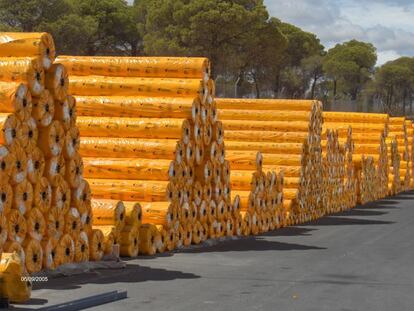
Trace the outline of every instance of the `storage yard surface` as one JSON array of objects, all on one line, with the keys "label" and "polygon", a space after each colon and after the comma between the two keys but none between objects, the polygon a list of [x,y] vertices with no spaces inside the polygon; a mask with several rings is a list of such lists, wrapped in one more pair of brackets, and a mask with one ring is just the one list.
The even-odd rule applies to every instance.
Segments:
[{"label": "storage yard surface", "polygon": [[411,310],[414,303],[414,249],[413,245],[414,227],[414,191],[365,205],[344,213],[326,217],[304,225],[282,229],[262,235],[222,242],[216,245],[191,248],[154,258],[142,257],[127,262],[127,268],[122,270],[103,270],[78,276],[51,279],[46,283],[35,284],[30,305],[19,305],[17,309],[34,309],[108,291],[126,289],[128,293],[128,299],[100,306],[89,310],[316,310],[376,310]]}]

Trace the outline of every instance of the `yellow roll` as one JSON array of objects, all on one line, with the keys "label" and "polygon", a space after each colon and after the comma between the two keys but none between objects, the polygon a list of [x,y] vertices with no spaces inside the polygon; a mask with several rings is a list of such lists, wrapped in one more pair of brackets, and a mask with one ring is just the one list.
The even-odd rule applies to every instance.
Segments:
[{"label": "yellow roll", "polygon": [[29,118],[28,120],[22,123],[22,137],[20,141],[22,147],[24,147],[25,151],[28,153],[30,153],[36,148],[38,139],[38,132],[37,125],[34,119],[33,118]]},{"label": "yellow roll", "polygon": [[65,179],[69,184],[71,188],[75,188],[79,186],[82,180],[83,172],[84,167],[82,159],[78,153],[75,153],[71,159],[67,160],[66,159],[65,172]]},{"label": "yellow roll", "polygon": [[28,273],[33,273],[41,271],[42,267],[43,259],[43,251],[40,243],[38,240],[30,238],[26,238],[22,245],[25,252],[25,260],[26,268]]},{"label": "yellow roll", "polygon": [[81,230],[85,231],[88,235],[90,233],[92,229],[92,225],[93,219],[92,210],[90,206],[88,206],[85,210],[80,213],[81,223]]},{"label": "yellow roll", "polygon": [[71,202],[71,191],[68,184],[67,183],[63,178],[60,178],[55,186],[52,187],[52,207],[58,209],[59,213],[66,214],[66,213],[69,209]]},{"label": "yellow roll", "polygon": [[43,154],[39,148],[34,148],[27,156],[27,177],[30,182],[34,184],[38,182],[40,182],[39,181],[43,175],[45,167],[45,159],[43,155]]},{"label": "yellow roll", "polygon": [[[19,120],[23,121],[27,120],[30,116],[32,112],[32,98],[27,86],[21,83],[5,82],[0,82],[0,111],[3,113],[14,113]],[[0,63],[0,80],[4,80],[1,77],[3,73],[1,70],[1,60]]]},{"label": "yellow roll", "polygon": [[71,190],[71,205],[75,207],[82,213],[91,206],[91,190],[88,181],[84,180],[82,180],[77,188]]},{"label": "yellow roll", "polygon": [[63,147],[63,154],[65,159],[69,159],[73,157],[76,153],[78,153],[80,146],[80,136],[79,129],[76,127],[71,127],[67,132],[65,136],[64,146]]},{"label": "yellow roll", "polygon": [[113,246],[118,243],[119,236],[119,232],[116,228],[115,226],[93,226],[93,229],[98,229],[103,233],[104,237],[104,255],[108,255],[113,253]]},{"label": "yellow roll", "polygon": [[9,183],[5,182],[0,182],[0,213],[4,215],[9,213],[13,203],[13,192],[12,188]]},{"label": "yellow roll", "polygon": [[45,80],[45,86],[50,92],[56,100],[63,101],[67,95],[68,89],[68,75],[66,70],[64,66],[55,62],[46,73]]},{"label": "yellow roll", "polygon": [[4,250],[3,246],[7,239],[8,233],[7,219],[5,214],[1,213],[3,214],[0,214],[0,249]]},{"label": "yellow roll", "polygon": [[89,237],[89,242],[90,260],[95,261],[100,261],[102,258],[104,254],[104,237],[102,232],[98,229],[93,229]]},{"label": "yellow roll", "polygon": [[139,227],[141,225],[142,219],[142,208],[140,204],[136,202],[123,202],[123,203],[125,207],[125,224]]},{"label": "yellow roll", "polygon": [[13,202],[12,207],[15,209],[19,210],[22,215],[25,215],[32,208],[33,198],[33,188],[31,184],[31,183],[26,180],[24,180],[24,181],[17,185],[13,187]]},{"label": "yellow roll", "polygon": [[12,146],[18,143],[23,139],[22,126],[21,121],[17,118],[15,114],[4,113],[0,113],[0,126],[2,130],[2,135],[0,135],[0,143],[8,146]]},{"label": "yellow roll", "polygon": [[55,187],[59,184],[60,180],[64,178],[66,170],[66,164],[64,160],[63,156],[56,156],[46,159],[45,166],[44,175],[49,181],[52,186]]},{"label": "yellow roll", "polygon": [[309,122],[303,121],[251,121],[247,122],[244,120],[225,120],[221,122],[223,123],[224,131],[241,131],[239,130],[248,131],[266,131],[289,132],[307,132],[311,129],[308,127],[310,126]]},{"label": "yellow roll", "polygon": [[39,209],[37,208],[32,208],[27,214],[26,218],[28,239],[29,237],[31,238],[40,241],[42,240],[44,235],[45,235],[46,229],[46,223],[43,215]]},{"label": "yellow roll", "polygon": [[164,253],[166,250],[166,245],[168,241],[168,229],[164,228],[164,226],[160,225],[156,225],[156,227],[159,233],[160,237],[160,243],[158,243],[157,248],[157,252],[160,253]]},{"label": "yellow roll", "polygon": [[118,232],[122,230],[125,224],[125,206],[122,201],[108,200],[100,199],[102,200],[96,199],[92,199],[91,202],[92,212],[93,210],[94,225],[98,225],[100,226],[104,225],[109,226],[109,225],[117,227]]},{"label": "yellow roll", "polygon": [[155,226],[151,224],[142,224],[139,230],[139,249],[140,253],[147,255],[155,255],[157,249],[156,245],[156,241],[157,235],[159,238],[158,232]]},{"label": "yellow roll", "polygon": [[226,140],[239,141],[246,141],[257,142],[269,142],[278,143],[276,142],[285,143],[303,143],[308,139],[309,133],[305,132],[289,132],[267,131],[261,131],[257,130],[251,131],[240,130],[238,131],[226,130],[225,135]]},{"label": "yellow roll", "polygon": [[80,262],[85,262],[89,260],[89,240],[87,235],[86,232],[82,231],[74,242],[75,244],[75,250],[74,261],[79,263]]},{"label": "yellow roll", "polygon": [[81,224],[79,211],[75,208],[71,207],[65,215],[65,223],[64,232],[65,234],[69,234],[72,238],[76,238],[78,237],[81,230]]},{"label": "yellow roll", "polygon": [[321,103],[316,101],[310,100],[283,99],[251,99],[229,98],[217,98],[215,101],[219,109],[229,109],[246,110],[250,110],[253,108],[259,110],[275,110],[286,111],[284,110],[293,111],[310,111],[315,107],[313,106],[321,107]]},{"label": "yellow roll", "polygon": [[159,96],[166,97],[170,96],[183,97],[195,97],[204,98],[206,91],[202,81],[198,79],[144,78],[120,77],[83,76],[71,76],[69,83],[69,92],[74,95],[100,95],[104,96],[109,95],[113,95],[118,96],[122,95],[127,96]]},{"label": "yellow roll", "polygon": [[64,234],[60,239],[56,248],[56,260],[58,264],[58,265],[62,265],[66,264],[71,263],[74,261],[75,251],[75,246],[74,242],[72,238],[69,234]]},{"label": "yellow roll", "polygon": [[77,117],[76,108],[76,101],[74,97],[70,95],[66,95],[63,101],[58,101],[55,106],[55,120],[59,120],[65,130],[68,130],[76,125],[76,115]]},{"label": "yellow roll", "polygon": [[120,237],[119,241],[120,247],[120,255],[122,256],[131,257],[135,257],[138,255],[139,249],[139,231],[138,226],[130,225],[126,225],[120,233]]},{"label": "yellow roll", "polygon": [[56,254],[58,242],[59,241],[53,238],[47,238],[41,241],[41,245],[43,253],[43,261],[42,265],[43,269],[52,270],[56,269],[57,265]]},{"label": "yellow roll", "polygon": [[43,90],[39,97],[32,98],[32,106],[33,104],[32,112],[32,116],[36,122],[39,127],[47,127],[52,123],[55,112],[55,105],[53,97],[48,90]]},{"label": "yellow roll", "polygon": [[60,212],[59,211],[59,210],[55,208],[51,208],[46,214],[44,214],[46,225],[45,236],[49,238],[53,238],[54,239],[59,240],[63,234],[63,231],[65,227],[65,221],[64,214]]},{"label": "yellow roll", "polygon": [[10,178],[12,170],[16,160],[14,154],[8,150],[9,149],[5,146],[0,146],[0,180],[4,182],[8,181]]},{"label": "yellow roll", "polygon": [[18,145],[20,144],[16,144],[16,145],[9,147],[9,151],[14,154],[14,160],[15,160],[12,167],[10,178],[10,183],[13,185],[19,184],[25,180],[27,176],[27,168],[28,162],[25,151]]},{"label": "yellow roll", "polygon": [[153,202],[149,203],[142,204],[142,223],[148,223],[160,225],[164,225],[166,227],[171,228],[172,224],[174,212],[174,205],[169,202]]},{"label": "yellow roll", "polygon": [[47,127],[43,128],[39,128],[39,132],[38,141],[39,142],[38,146],[42,151],[47,158],[57,156],[61,154],[64,142],[65,136],[64,130],[59,121],[54,121]]}]

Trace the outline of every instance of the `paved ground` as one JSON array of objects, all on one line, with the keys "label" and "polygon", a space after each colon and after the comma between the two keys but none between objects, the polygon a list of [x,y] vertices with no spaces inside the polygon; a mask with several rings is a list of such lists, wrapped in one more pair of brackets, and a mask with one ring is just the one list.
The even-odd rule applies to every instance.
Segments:
[{"label": "paved ground", "polygon": [[39,307],[116,289],[127,289],[129,298],[124,300],[97,307],[89,310],[287,310],[344,311],[353,310],[374,311],[389,310],[414,310],[414,192],[356,208],[350,212],[324,218],[305,225],[284,229],[261,236],[223,242],[218,245],[186,250],[173,254],[150,259],[140,258],[129,262],[124,270],[99,271],[78,276],[50,280],[34,291],[30,305],[19,307],[20,311]]}]

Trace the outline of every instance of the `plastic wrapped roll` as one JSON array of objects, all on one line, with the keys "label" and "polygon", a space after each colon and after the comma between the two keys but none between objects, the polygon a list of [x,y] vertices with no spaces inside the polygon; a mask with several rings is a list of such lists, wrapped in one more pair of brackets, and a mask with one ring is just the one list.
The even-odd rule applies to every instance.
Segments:
[{"label": "plastic wrapped roll", "polygon": [[122,256],[131,257],[135,257],[138,255],[139,249],[139,231],[138,226],[130,225],[126,225],[120,233],[119,243],[120,245],[120,255]]},{"label": "plastic wrapped roll", "polygon": [[93,215],[91,207],[87,207],[81,214],[80,212],[81,226],[82,230],[86,232],[88,234],[90,233],[92,229]]},{"label": "plastic wrapped roll", "polygon": [[207,58],[195,57],[126,57],[96,56],[91,57],[85,56],[59,56],[57,61],[63,64],[68,68],[68,72],[72,75],[78,75],[82,76],[97,75],[124,77],[157,77],[180,78],[187,79],[196,78],[203,79],[207,84],[210,74],[210,63]]},{"label": "plastic wrapped roll", "polygon": [[40,61],[38,58],[22,57],[8,57],[6,58],[0,58],[0,80],[10,82],[17,82],[26,83],[29,87],[30,91],[34,96],[38,96],[44,89],[44,83],[45,75],[42,63]]},{"label": "plastic wrapped roll", "polygon": [[38,57],[42,63],[44,68],[47,69],[51,66],[55,58],[55,48],[53,39],[51,35],[47,33],[23,32],[0,32],[0,56],[4,57],[8,57],[12,56],[17,57]]},{"label": "plastic wrapped roll", "polygon": [[92,199],[91,202],[92,212],[93,210],[94,225],[102,226],[103,225],[108,226],[112,226],[116,227],[118,231],[122,230],[125,224],[125,204],[121,201],[97,199]]},{"label": "plastic wrapped roll", "polygon": [[255,99],[223,98],[217,98],[215,101],[219,109],[228,109],[247,110],[251,110],[253,106],[255,110],[263,110],[298,111],[310,111],[316,106],[321,106],[321,103],[316,101],[310,100],[304,100],[276,99]]},{"label": "plastic wrapped roll", "polygon": [[178,193],[176,188],[170,183],[163,181],[120,180],[104,179],[87,179],[95,198],[111,199],[129,201],[144,201],[148,202],[168,200],[174,201]]},{"label": "plastic wrapped roll", "polygon": [[138,118],[179,118],[197,120],[200,116],[200,102],[198,98],[165,97],[161,97],[109,96],[76,96],[77,108],[78,115],[85,116],[114,117],[112,116]]},{"label": "plastic wrapped roll", "polygon": [[52,238],[58,240],[60,239],[63,234],[63,231],[65,227],[65,223],[64,214],[59,212],[59,210],[55,208],[51,208],[46,214],[44,214],[46,225],[45,237]]},{"label": "plastic wrapped roll", "polygon": [[303,144],[299,143],[281,143],[259,142],[250,142],[234,141],[226,140],[225,144],[227,151],[232,150],[244,150],[242,151],[258,150],[263,153],[286,154],[304,154],[305,152]]},{"label": "plastic wrapped roll", "polygon": [[28,154],[27,159],[27,177],[30,182],[34,184],[38,183],[43,175],[45,167],[45,160],[43,154],[39,148],[34,148],[33,151]]},{"label": "plastic wrapped roll", "polygon": [[65,223],[64,232],[65,234],[69,234],[71,237],[76,238],[78,237],[81,230],[81,224],[79,211],[75,208],[70,208],[64,217],[65,219]]},{"label": "plastic wrapped roll", "polygon": [[225,131],[238,131],[242,130],[247,131],[267,131],[290,132],[309,132],[309,125],[310,125],[308,121],[251,121],[247,122],[244,120],[223,120],[223,126]]},{"label": "plastic wrapped roll", "polygon": [[16,241],[11,241],[9,240],[5,242],[3,246],[3,252],[12,253],[17,253],[17,254],[23,263],[25,264],[25,252],[22,246],[22,244]]},{"label": "plastic wrapped roll", "polygon": [[168,239],[168,229],[164,228],[164,226],[160,225],[156,225],[156,227],[158,231],[160,237],[160,241],[157,246],[157,252],[160,253],[164,253],[166,250],[166,246]]},{"label": "plastic wrapped roll", "polygon": [[33,188],[31,184],[31,183],[26,180],[24,180],[24,181],[17,185],[13,187],[13,202],[12,207],[15,209],[19,210],[22,215],[25,215],[32,208],[33,198]]},{"label": "plastic wrapped roll", "polygon": [[206,90],[201,79],[179,79],[157,78],[113,77],[91,76],[71,76],[69,83],[69,92],[74,95],[122,96],[155,96],[170,97],[174,96],[179,97],[198,97],[202,100],[207,90]]},{"label": "plastic wrapped roll", "polygon": [[13,153],[9,151],[7,147],[5,146],[0,146],[0,179],[4,182],[9,180],[13,167],[14,162],[15,164],[15,157]]},{"label": "plastic wrapped roll", "polygon": [[189,141],[193,131],[189,121],[184,119],[179,119],[139,118],[99,117],[101,118],[91,117],[78,117],[75,125],[79,128],[81,136],[94,137],[109,137],[132,138],[166,139],[182,139],[186,145]]},{"label": "plastic wrapped roll", "polygon": [[239,141],[265,142],[282,143],[302,143],[308,140],[309,133],[305,132],[290,132],[268,131],[247,131],[243,130],[239,131],[235,130],[235,131],[226,130],[225,134],[226,140]]},{"label": "plastic wrapped roll", "polygon": [[[30,92],[25,84],[8,82],[0,82],[0,111],[4,113],[14,113],[17,118],[21,121],[27,120],[30,116],[32,112],[32,98]],[[1,66],[2,63],[0,59],[0,80],[4,80],[2,78],[3,71],[2,73]]]},{"label": "plastic wrapped roll", "polygon": [[191,243],[193,239],[193,226],[190,222],[185,225],[184,226],[185,233],[184,234],[183,244],[184,246],[188,246],[192,244]]},{"label": "plastic wrapped roll", "polygon": [[65,158],[65,159],[69,159],[73,157],[76,153],[78,153],[80,146],[80,135],[79,131],[77,127],[71,127],[67,132],[65,136],[65,139],[63,149],[63,154]]},{"label": "plastic wrapped roll", "polygon": [[142,208],[140,204],[136,202],[123,202],[125,207],[125,224],[139,227],[141,225],[142,219]]},{"label": "plastic wrapped roll", "polygon": [[32,116],[36,122],[39,127],[47,127],[52,123],[55,112],[55,105],[53,97],[48,90],[44,90],[39,97],[34,97],[32,100]]},{"label": "plastic wrapped roll", "polygon": [[7,218],[6,217],[4,214],[0,214],[0,247],[2,250],[5,242],[6,242],[8,234]]},{"label": "plastic wrapped roll", "polygon": [[114,244],[118,244],[119,234],[115,226],[93,226],[93,229],[98,229],[103,233],[104,239],[104,255],[108,255],[113,253],[113,248]]},{"label": "plastic wrapped roll", "polygon": [[175,232],[175,244],[177,248],[181,248],[183,245],[184,233],[184,229],[180,224]]},{"label": "plastic wrapped roll", "polygon": [[64,101],[67,95],[68,89],[68,75],[66,70],[64,66],[55,62],[46,73],[45,81],[45,85],[47,89],[48,89],[55,99],[60,101]]},{"label": "plastic wrapped roll", "polygon": [[64,99],[63,101],[58,101],[55,106],[55,116],[54,114],[55,120],[56,120],[60,121],[62,125],[65,130],[69,130],[71,127],[75,127],[76,125],[77,112],[76,107],[76,101],[74,97],[70,95],[67,95]]},{"label": "plastic wrapped roll", "polygon": [[157,246],[158,239],[160,239],[160,236],[157,229],[156,228],[153,224],[142,224],[139,230],[139,242],[140,240],[139,249],[140,253],[144,254],[145,255],[155,255],[157,249],[156,244]]},{"label": "plastic wrapped roll", "polygon": [[33,273],[41,271],[42,267],[43,259],[43,251],[40,242],[37,240],[32,238],[28,238],[26,239],[25,239],[22,245],[25,253],[25,259],[26,269],[28,273]]},{"label": "plastic wrapped roll", "polygon": [[18,145],[20,144],[16,144],[16,145],[9,147],[9,151],[13,154],[14,158],[14,162],[12,163],[12,167],[9,181],[13,185],[19,184],[25,180],[27,176],[27,168],[28,162],[25,151]]},{"label": "plastic wrapped roll", "polygon": [[203,201],[204,199],[207,203],[208,202],[212,199],[212,195],[213,191],[212,190],[212,186],[210,184],[206,184],[205,186],[204,184],[203,191]]},{"label": "plastic wrapped roll", "polygon": [[234,218],[234,235],[237,236],[241,236],[244,229],[243,224],[244,226],[243,220],[240,214],[238,216]]},{"label": "plastic wrapped roll", "polygon": [[147,203],[142,205],[142,223],[149,223],[159,225],[163,225],[166,227],[170,228],[172,225],[174,210],[174,205],[168,202],[153,202]]},{"label": "plastic wrapped roll", "polygon": [[88,208],[91,206],[91,189],[88,181],[84,180],[82,180],[77,188],[71,190],[71,204],[75,207],[77,207],[80,212],[81,213],[82,213]]},{"label": "plastic wrapped roll", "polygon": [[209,224],[214,223],[215,219],[216,221],[217,213],[217,205],[214,200],[212,200],[208,202],[207,209],[207,219]]},{"label": "plastic wrapped roll", "polygon": [[58,242],[59,241],[53,238],[47,238],[41,241],[41,245],[43,253],[43,261],[42,265],[43,269],[52,270],[56,269],[57,265],[56,254]]},{"label": "plastic wrapped roll", "polygon": [[208,222],[207,221],[208,216],[207,214],[208,212],[207,205],[206,201],[203,200],[197,207],[197,219],[202,223]]},{"label": "plastic wrapped roll", "polygon": [[96,178],[129,179],[141,179],[170,181],[178,180],[182,171],[182,166],[175,161],[165,160],[158,160],[134,158],[89,158],[83,158],[84,166],[84,176],[87,178]]},{"label": "plastic wrapped roll", "polygon": [[80,144],[80,153],[82,157],[128,157],[132,158],[139,154],[142,158],[175,160],[180,163],[185,157],[185,150],[179,147],[176,139],[152,140],[154,139],[118,138],[84,137],[82,137]]},{"label": "plastic wrapped roll", "polygon": [[69,183],[70,187],[75,188],[79,186],[82,180],[83,172],[84,166],[83,168],[83,163],[82,159],[78,153],[75,153],[73,157],[71,159],[67,160],[66,159],[65,172],[65,180]]},{"label": "plastic wrapped roll", "polygon": [[74,243],[75,243],[75,250],[74,261],[79,263],[80,262],[87,262],[89,259],[89,241],[88,236],[86,232],[82,231],[77,238]]},{"label": "plastic wrapped roll", "polygon": [[57,156],[46,159],[45,166],[44,175],[49,181],[52,186],[55,187],[57,186],[62,178],[64,178],[66,170],[66,164],[64,159],[63,156]]},{"label": "plastic wrapped roll", "polygon": [[33,118],[29,118],[27,121],[23,122],[21,127],[22,131],[22,137],[20,141],[21,146],[24,147],[24,148],[27,153],[31,153],[36,147],[37,146],[38,134],[37,124]]},{"label": "plastic wrapped roll", "polygon": [[27,227],[27,231],[28,237],[41,241],[46,231],[46,223],[43,215],[39,209],[37,208],[32,208],[27,214],[26,219]]},{"label": "plastic wrapped roll", "polygon": [[166,233],[165,240],[165,249],[166,251],[170,251],[174,250],[175,246],[175,233],[173,228],[168,229],[163,227]]},{"label": "plastic wrapped roll", "polygon": [[58,265],[62,265],[66,264],[71,263],[74,261],[75,251],[75,245],[72,237],[68,234],[64,234],[60,239],[56,248],[56,258]]},{"label": "plastic wrapped roll", "polygon": [[12,188],[9,183],[5,182],[0,182],[0,213],[4,215],[9,213],[13,203],[13,192]]},{"label": "plastic wrapped roll", "polygon": [[[242,110],[222,109],[218,109],[218,118],[222,120],[240,120],[253,121],[257,120],[266,121],[284,121],[288,120],[295,121],[302,121],[309,122],[312,114],[311,111],[273,111],[251,110]],[[254,109],[254,105],[252,108]]]},{"label": "plastic wrapped roll", "polygon": [[104,236],[102,232],[98,229],[93,229],[89,237],[89,250],[90,260],[95,261],[100,261],[102,258],[104,254]]},{"label": "plastic wrapped roll", "polygon": [[59,121],[54,121],[47,127],[43,128],[39,128],[38,146],[42,151],[47,158],[57,156],[61,154],[63,147],[65,136],[64,130]]},{"label": "plastic wrapped roll", "polygon": [[248,212],[242,212],[240,213],[243,220],[242,234],[245,236],[246,236],[250,235],[252,226],[251,214]]},{"label": "plastic wrapped roll", "polygon": [[203,228],[200,222],[197,221],[193,224],[192,229],[192,243],[194,244],[198,244],[202,241],[202,237],[203,233],[202,228]]},{"label": "plastic wrapped roll", "polygon": [[22,131],[21,122],[14,114],[4,113],[0,113],[0,127],[2,130],[2,135],[0,135],[0,143],[8,146],[12,146],[24,139]]},{"label": "plastic wrapped roll", "polygon": [[69,186],[66,181],[62,178],[60,178],[56,186],[52,187],[52,207],[56,208],[59,212],[59,213],[66,214],[70,207],[71,201],[71,190]]}]

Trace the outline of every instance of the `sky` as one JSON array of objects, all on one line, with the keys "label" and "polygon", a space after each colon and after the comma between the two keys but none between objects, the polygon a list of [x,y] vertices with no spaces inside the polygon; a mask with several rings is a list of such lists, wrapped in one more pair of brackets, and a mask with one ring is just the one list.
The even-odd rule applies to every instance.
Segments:
[{"label": "sky", "polygon": [[372,43],[376,46],[378,53],[378,65],[402,56],[414,56],[414,0],[379,0],[375,1],[365,0],[264,0],[270,15],[314,33],[319,37],[326,48],[332,47],[336,44],[353,39],[361,40]]}]

